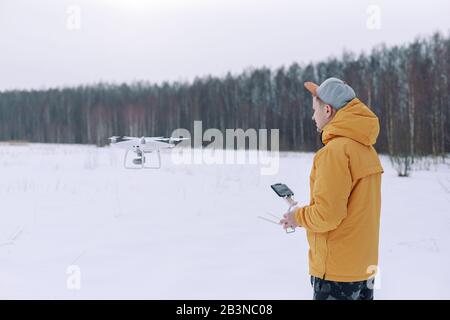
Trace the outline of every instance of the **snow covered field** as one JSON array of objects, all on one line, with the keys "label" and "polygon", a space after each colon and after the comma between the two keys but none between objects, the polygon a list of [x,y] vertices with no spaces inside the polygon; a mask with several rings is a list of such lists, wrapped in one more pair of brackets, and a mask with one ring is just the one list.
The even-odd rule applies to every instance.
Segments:
[{"label": "snow covered field", "polygon": [[[162,154],[163,161],[161,170],[127,170],[122,167],[122,150],[89,146],[38,144],[12,145],[0,144],[0,299],[53,299],[117,299],[311,299],[312,292],[307,271],[307,242],[304,230],[299,229],[293,234],[286,234],[280,227],[255,218],[267,212],[281,215],[287,207],[268,186],[282,181],[292,188],[301,205],[309,202],[309,176],[313,153],[281,153],[279,174],[262,176],[258,165],[174,165],[169,153]],[[376,299],[450,299],[450,168],[444,164],[426,171],[414,171],[411,178],[398,178],[387,157],[381,156],[385,172],[383,176],[379,287],[375,292]]]}]

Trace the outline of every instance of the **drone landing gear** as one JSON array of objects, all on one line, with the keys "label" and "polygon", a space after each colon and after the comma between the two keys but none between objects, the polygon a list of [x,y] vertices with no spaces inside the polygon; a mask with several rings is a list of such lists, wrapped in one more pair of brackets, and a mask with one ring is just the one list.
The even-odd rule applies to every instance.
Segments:
[{"label": "drone landing gear", "polygon": [[[157,162],[156,164],[149,165],[146,160],[147,160],[146,153],[151,153],[154,151],[148,151],[144,152],[138,149],[136,150],[127,150],[127,151],[124,158],[124,167],[127,169],[160,169],[161,167],[161,161],[160,150],[155,150],[157,157],[156,156]],[[130,165],[130,160],[129,154],[130,151],[133,151],[135,154],[133,158],[131,162],[134,165]]]}]

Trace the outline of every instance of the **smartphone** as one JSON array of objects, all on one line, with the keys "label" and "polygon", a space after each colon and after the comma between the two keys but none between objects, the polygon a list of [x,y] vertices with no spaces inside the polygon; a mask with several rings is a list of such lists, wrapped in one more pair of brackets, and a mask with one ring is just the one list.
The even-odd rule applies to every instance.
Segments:
[{"label": "smartphone", "polygon": [[293,196],[294,194],[287,185],[280,183],[275,184],[271,185],[271,187],[279,197],[284,197],[282,198]]}]

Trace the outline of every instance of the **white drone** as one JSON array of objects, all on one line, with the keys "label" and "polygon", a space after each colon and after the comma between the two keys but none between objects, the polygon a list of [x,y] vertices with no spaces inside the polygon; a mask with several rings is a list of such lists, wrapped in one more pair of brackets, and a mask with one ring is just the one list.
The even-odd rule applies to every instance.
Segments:
[{"label": "white drone", "polygon": [[[184,140],[189,140],[189,138],[161,137],[141,137],[115,136],[109,138],[113,146],[126,149],[126,152],[124,158],[124,167],[128,169],[159,169],[161,165],[160,149],[169,149],[175,147],[177,142],[180,142]],[[156,151],[158,163],[152,166],[146,165],[146,153],[152,153]],[[129,161],[127,161],[130,151],[134,152],[134,156],[132,160],[133,166],[128,165]]]}]

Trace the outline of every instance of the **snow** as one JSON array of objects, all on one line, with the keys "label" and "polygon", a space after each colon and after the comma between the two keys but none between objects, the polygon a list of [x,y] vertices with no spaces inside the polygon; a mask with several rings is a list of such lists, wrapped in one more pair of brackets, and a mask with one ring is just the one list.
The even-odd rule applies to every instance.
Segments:
[{"label": "snow", "polygon": [[[3,143],[0,147],[0,289],[0,299],[294,299],[312,299],[312,290],[309,282],[305,231],[301,229],[287,235],[280,227],[256,218],[269,212],[280,216],[287,207],[270,189],[270,183],[283,182],[293,189],[300,204],[307,204],[309,200],[309,177],[313,153],[280,153],[279,172],[275,175],[261,175],[261,168],[256,164],[223,165],[174,165],[168,152],[162,153],[162,168],[158,170],[128,170],[123,168],[123,150],[77,145],[27,144],[11,145]],[[397,177],[386,156],[381,156],[385,172],[383,176],[380,252],[380,273],[375,294],[376,299],[449,299],[450,267],[450,168],[443,164],[421,171],[414,171],[409,179]]]}]

